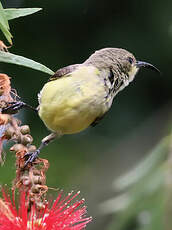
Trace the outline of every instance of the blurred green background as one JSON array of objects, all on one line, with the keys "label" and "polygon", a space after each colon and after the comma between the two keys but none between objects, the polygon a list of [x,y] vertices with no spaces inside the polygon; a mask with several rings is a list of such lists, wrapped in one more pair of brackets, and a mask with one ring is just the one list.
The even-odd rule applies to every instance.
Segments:
[{"label": "blurred green background", "polygon": [[[1,2],[5,8],[34,7],[40,7],[44,9],[33,15],[10,21],[11,31],[14,37],[13,41],[14,45],[10,50],[10,52],[27,57],[44,64],[55,71],[59,68],[70,64],[81,63],[96,50],[105,47],[118,47],[127,49],[135,55],[138,60],[146,61],[153,64],[161,70],[162,76],[158,75],[150,70],[142,69],[132,83],[126,89],[116,96],[112,108],[99,125],[94,128],[90,128],[80,134],[65,136],[51,144],[42,151],[41,157],[49,159],[50,167],[47,173],[47,186],[63,188],[67,191],[73,190],[81,190],[81,194],[86,198],[89,214],[93,216],[95,222],[89,225],[89,229],[105,229],[112,216],[102,216],[99,207],[100,203],[114,195],[112,185],[115,178],[135,165],[138,160],[143,158],[146,153],[156,145],[163,136],[169,133],[171,126],[172,84],[172,61],[171,57],[172,47],[172,0],[146,0],[142,1],[134,0],[127,1],[105,0],[29,0],[5,0]],[[13,65],[0,63],[0,71],[9,75],[12,79],[12,87],[16,89],[23,100],[33,106],[37,106],[37,94],[50,76],[43,73],[22,67]],[[24,110],[18,115],[22,120],[24,124],[29,124],[34,138],[34,143],[38,146],[42,138],[50,133],[33,111]],[[10,184],[14,177],[15,169],[14,163],[15,159],[14,155],[7,152],[6,161],[0,172],[0,184]],[[5,40],[1,32],[0,39]]]}]

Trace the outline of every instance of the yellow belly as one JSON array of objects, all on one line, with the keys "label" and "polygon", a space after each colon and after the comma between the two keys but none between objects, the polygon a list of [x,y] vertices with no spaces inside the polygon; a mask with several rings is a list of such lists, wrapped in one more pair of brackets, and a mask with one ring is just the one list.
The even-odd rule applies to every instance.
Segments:
[{"label": "yellow belly", "polygon": [[45,84],[41,92],[40,100],[40,104],[39,115],[47,127],[51,130],[55,132],[63,134],[67,134],[76,133],[81,131],[88,127],[96,118],[104,113],[107,109],[105,105],[105,99],[106,93],[104,89],[104,84],[100,77],[98,76],[99,72],[95,67],[87,66],[88,67],[83,66],[85,67],[81,67],[68,76],[63,77],[56,80],[51,81]]}]

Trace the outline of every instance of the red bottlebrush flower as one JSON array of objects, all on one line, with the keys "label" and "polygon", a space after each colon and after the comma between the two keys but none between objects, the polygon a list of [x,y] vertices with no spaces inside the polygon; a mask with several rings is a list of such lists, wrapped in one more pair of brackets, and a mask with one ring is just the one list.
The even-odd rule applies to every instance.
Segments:
[{"label": "red bottlebrush flower", "polygon": [[28,203],[24,192],[21,193],[18,211],[13,201],[3,192],[3,196],[4,200],[0,199],[0,230],[81,230],[85,228],[87,223],[91,221],[91,217],[85,217],[86,211],[86,206],[84,206],[84,200],[74,201],[74,199],[78,196],[79,192],[75,194],[72,192],[68,194],[64,199],[63,197],[63,192],[59,193],[58,197],[51,206],[50,209],[48,203],[43,211],[37,211],[35,205],[32,205],[31,211],[29,212],[26,204]]}]

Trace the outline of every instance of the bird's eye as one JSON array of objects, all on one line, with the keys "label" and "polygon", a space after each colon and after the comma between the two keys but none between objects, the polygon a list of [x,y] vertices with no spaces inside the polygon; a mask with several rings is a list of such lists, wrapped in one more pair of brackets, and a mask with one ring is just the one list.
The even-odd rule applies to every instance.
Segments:
[{"label": "bird's eye", "polygon": [[127,60],[128,60],[130,64],[132,64],[134,60],[132,57],[128,57]]}]

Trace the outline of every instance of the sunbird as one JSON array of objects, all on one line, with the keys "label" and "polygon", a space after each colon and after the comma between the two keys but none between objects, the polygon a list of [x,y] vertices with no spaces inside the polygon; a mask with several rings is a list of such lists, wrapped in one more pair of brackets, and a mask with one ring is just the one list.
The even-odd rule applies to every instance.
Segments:
[{"label": "sunbird", "polygon": [[[41,144],[35,152],[30,152],[25,155],[26,159],[25,165],[34,161],[38,157],[40,150],[50,142],[56,138],[58,138],[65,134],[72,134],[80,132],[91,126],[95,126],[105,115],[111,107],[114,99],[116,95],[133,81],[138,71],[142,66],[160,72],[156,67],[149,63],[141,61],[137,61],[133,54],[124,49],[118,48],[105,48],[97,51],[89,57],[86,61],[81,64],[76,64],[65,67],[58,70],[55,73],[43,87],[38,96],[39,105],[36,110],[37,110],[39,116],[46,126],[51,132],[51,134],[42,139]],[[10,110],[18,111],[20,109],[24,107],[32,107],[21,101],[17,101],[2,110],[3,114]]]}]

